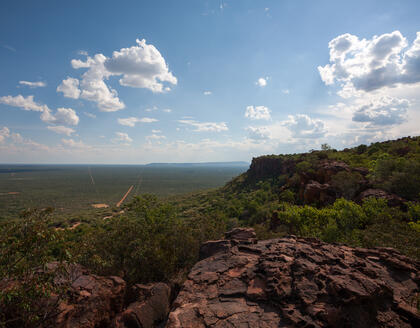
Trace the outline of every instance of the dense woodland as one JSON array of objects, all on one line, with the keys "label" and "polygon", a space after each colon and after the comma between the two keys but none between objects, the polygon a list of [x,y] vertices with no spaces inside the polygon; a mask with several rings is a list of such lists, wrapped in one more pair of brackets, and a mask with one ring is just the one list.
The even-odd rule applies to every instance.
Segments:
[{"label": "dense woodland", "polygon": [[338,151],[324,144],[321,149],[302,154],[265,156],[254,159],[248,171],[234,179],[220,189],[163,199],[150,195],[139,196],[126,205],[123,212],[116,212],[106,219],[95,217],[85,219],[83,223],[72,229],[59,229],[52,208],[27,211],[18,218],[1,224],[0,231],[0,327],[29,327],[45,324],[55,312],[57,302],[46,301],[52,295],[58,300],[66,297],[66,286],[53,279],[59,274],[65,274],[66,263],[73,262],[80,263],[97,274],[122,276],[129,284],[157,281],[166,281],[179,285],[192,265],[197,261],[199,246],[205,240],[221,238],[226,230],[239,226],[254,226],[260,239],[273,238],[289,234],[317,238],[325,241],[364,247],[393,247],[411,258],[420,259],[420,137],[408,137],[397,140],[365,145]]}]

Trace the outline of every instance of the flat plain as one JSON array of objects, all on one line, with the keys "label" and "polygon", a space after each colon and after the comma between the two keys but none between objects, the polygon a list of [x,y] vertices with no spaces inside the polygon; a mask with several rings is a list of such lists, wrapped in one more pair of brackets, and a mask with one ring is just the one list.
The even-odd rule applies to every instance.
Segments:
[{"label": "flat plain", "polygon": [[196,165],[0,165],[0,218],[16,217],[23,209],[34,208],[54,207],[57,213],[71,214],[93,209],[95,204],[97,208],[105,208],[102,204],[114,207],[132,187],[126,198],[125,202],[137,195],[148,193],[163,197],[188,193],[196,191],[220,187],[234,177],[247,170],[247,166],[243,164],[221,164],[215,165],[206,164]]}]

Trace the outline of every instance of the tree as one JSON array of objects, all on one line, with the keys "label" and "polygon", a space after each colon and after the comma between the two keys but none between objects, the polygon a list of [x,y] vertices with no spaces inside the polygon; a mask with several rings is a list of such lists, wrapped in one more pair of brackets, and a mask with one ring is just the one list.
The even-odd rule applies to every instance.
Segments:
[{"label": "tree", "polygon": [[332,149],[332,148],[329,144],[325,143],[321,145],[321,150],[324,151],[328,151]]}]

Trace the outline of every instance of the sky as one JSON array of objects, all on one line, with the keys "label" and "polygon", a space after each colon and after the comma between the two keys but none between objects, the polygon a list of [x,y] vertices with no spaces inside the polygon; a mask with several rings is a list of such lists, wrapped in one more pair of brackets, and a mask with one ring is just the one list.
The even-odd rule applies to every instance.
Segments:
[{"label": "sky", "polygon": [[155,0],[151,1],[71,0],[3,0],[0,4],[0,163],[47,163],[136,164],[164,162],[250,161],[253,157],[267,154],[296,153],[320,148],[324,142],[337,149],[407,136],[420,135],[420,1],[357,0],[349,1],[321,0]]}]

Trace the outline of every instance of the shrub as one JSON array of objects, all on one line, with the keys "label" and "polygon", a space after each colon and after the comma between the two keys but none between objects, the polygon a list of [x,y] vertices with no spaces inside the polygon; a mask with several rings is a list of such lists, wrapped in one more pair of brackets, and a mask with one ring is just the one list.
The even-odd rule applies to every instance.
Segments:
[{"label": "shrub", "polygon": [[51,209],[24,212],[20,221],[6,224],[0,227],[0,327],[36,327],[41,325],[48,326],[58,313],[58,303],[65,298],[66,286],[57,284],[54,279],[58,273],[65,274],[65,269],[63,265],[47,266],[51,262],[57,260],[61,263],[70,259],[70,255],[65,246],[61,232],[49,227],[49,217],[52,211]]},{"label": "shrub", "polygon": [[200,243],[211,238],[225,230],[225,223],[213,213],[214,217],[205,221],[197,217],[192,220],[180,219],[172,205],[158,201],[156,197],[147,195],[136,198],[129,206],[126,214],[111,218],[90,231],[84,239],[83,246],[83,251],[79,256],[79,261],[96,272],[103,275],[120,275],[130,284],[139,283],[146,283],[152,281],[168,281],[181,271],[190,267],[196,260]]}]

